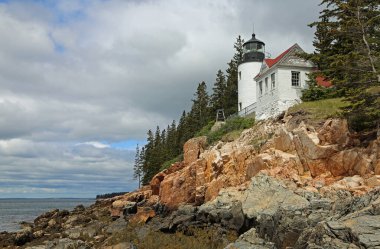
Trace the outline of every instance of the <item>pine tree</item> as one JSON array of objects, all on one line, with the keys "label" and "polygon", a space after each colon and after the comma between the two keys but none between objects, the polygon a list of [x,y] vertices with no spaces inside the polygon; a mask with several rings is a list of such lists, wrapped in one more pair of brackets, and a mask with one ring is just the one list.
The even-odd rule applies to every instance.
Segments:
[{"label": "pine tree", "polygon": [[211,96],[210,103],[212,112],[210,113],[215,114],[218,109],[222,109],[225,108],[225,104],[226,84],[226,79],[224,73],[220,70],[218,70],[216,77],[215,84],[214,82],[213,92]]},{"label": "pine tree", "polygon": [[154,168],[153,169],[154,153],[154,148],[155,142],[153,134],[151,130],[149,130],[147,134],[148,135],[147,139],[147,143],[144,148],[145,154],[144,152],[143,169],[143,175],[142,182],[145,186],[150,180],[152,176],[153,178],[154,172],[153,174]]},{"label": "pine tree", "polygon": [[172,124],[169,126],[168,124],[167,131],[168,129],[167,136],[167,141],[166,146],[167,154],[167,160],[171,159],[178,155],[177,152],[178,151],[177,146],[178,146],[177,141],[177,129],[175,120],[173,120]]},{"label": "pine tree", "polygon": [[207,88],[206,83],[203,81],[198,85],[196,93],[194,95],[195,99],[192,100],[193,102],[192,108],[190,114],[190,121],[187,125],[191,126],[191,131],[193,134],[207,124],[210,119],[209,97],[207,92]]},{"label": "pine tree", "polygon": [[225,108],[225,112],[226,116],[232,115],[238,111],[238,64],[242,61],[243,55],[243,48],[244,40],[239,35],[234,45],[235,53],[232,59],[228,64],[228,68],[226,71],[226,86],[225,103],[226,107]]},{"label": "pine tree", "polygon": [[143,171],[144,150],[144,148],[143,147],[140,151],[139,145],[137,143],[136,150],[134,166],[133,171],[134,169],[134,173],[133,177],[138,180],[138,185],[140,189],[141,186],[141,178]]},{"label": "pine tree", "polygon": [[380,47],[380,20],[379,1],[365,0],[323,0],[321,4],[325,7],[320,16],[320,20],[311,24],[312,27],[316,27],[315,39],[314,44],[316,50],[314,54],[310,56],[310,59],[319,66],[320,71],[327,79],[331,80],[339,92],[345,96],[350,105],[346,108],[345,115],[349,121],[351,128],[358,130],[374,128],[379,123],[380,115],[380,102],[379,97],[380,87],[379,83]]},{"label": "pine tree", "polygon": [[182,113],[182,114],[177,127],[177,143],[178,145],[176,153],[177,155],[181,153],[182,152],[182,148],[184,144],[189,136],[188,131],[189,133],[189,128],[185,125],[187,125],[187,114],[185,110]]}]

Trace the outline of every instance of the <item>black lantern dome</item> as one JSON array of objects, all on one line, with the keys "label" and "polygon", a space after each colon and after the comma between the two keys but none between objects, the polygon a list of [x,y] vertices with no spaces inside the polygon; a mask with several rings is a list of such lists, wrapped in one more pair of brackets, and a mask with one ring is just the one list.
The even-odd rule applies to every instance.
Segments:
[{"label": "black lantern dome", "polygon": [[255,33],[252,33],[252,38],[243,44],[243,59],[241,63],[248,62],[261,62],[264,60],[265,56],[265,43],[255,38]]}]

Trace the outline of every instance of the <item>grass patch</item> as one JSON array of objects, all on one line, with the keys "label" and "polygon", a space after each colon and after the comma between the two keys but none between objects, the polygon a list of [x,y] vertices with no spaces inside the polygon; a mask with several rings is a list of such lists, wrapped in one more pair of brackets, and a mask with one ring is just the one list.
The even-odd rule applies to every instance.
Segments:
[{"label": "grass patch", "polygon": [[173,163],[179,162],[183,161],[183,154],[181,154],[176,157],[163,163],[161,166],[160,171],[162,171],[169,168]]},{"label": "grass patch", "polygon": [[225,123],[225,124],[221,126],[221,128],[217,130],[212,132],[211,128],[214,124],[214,122],[210,122],[209,124],[202,128],[202,130],[196,135],[203,135],[207,136],[208,140],[208,143],[211,144],[215,142],[220,140],[225,141],[231,141],[239,137],[242,131],[253,126],[255,122],[254,118],[249,118],[235,117],[237,118],[228,119]]},{"label": "grass patch", "polygon": [[333,99],[327,99],[315,101],[305,102],[301,103],[290,108],[288,112],[290,114],[302,112],[306,114],[307,118],[311,119],[312,121],[317,122],[328,118],[341,117],[341,112],[342,112],[341,108],[346,107],[348,104],[344,102],[343,98],[335,98]]},{"label": "grass patch", "polygon": [[215,121],[211,121],[206,125],[201,129],[201,130],[196,133],[195,137],[204,136],[208,136],[211,130],[211,129],[215,123]]}]

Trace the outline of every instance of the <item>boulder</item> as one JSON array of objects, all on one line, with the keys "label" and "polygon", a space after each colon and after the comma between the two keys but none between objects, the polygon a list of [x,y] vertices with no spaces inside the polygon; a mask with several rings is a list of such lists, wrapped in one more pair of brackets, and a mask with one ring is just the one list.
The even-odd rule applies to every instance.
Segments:
[{"label": "boulder", "polygon": [[207,143],[207,138],[206,136],[203,136],[199,137],[193,138],[187,141],[184,145],[184,161],[185,165],[186,165],[190,164],[198,159],[199,159],[200,154],[204,151]]},{"label": "boulder", "polygon": [[158,195],[159,193],[160,185],[164,178],[165,178],[166,174],[163,172],[159,172],[159,173],[155,175],[152,179],[149,184],[151,188],[152,192],[152,195]]},{"label": "boulder", "polygon": [[166,176],[160,185],[160,190],[159,194],[160,198],[160,202],[165,205],[170,209],[176,209],[180,204],[191,203],[195,203],[195,193],[196,183],[195,185],[196,177],[196,170],[197,164],[196,162],[178,171]]},{"label": "boulder", "polygon": [[341,147],[345,147],[349,144],[350,138],[350,134],[348,128],[347,120],[343,119],[330,119],[326,121],[322,127],[318,132],[318,137],[320,141],[320,145],[337,144]]},{"label": "boulder", "polygon": [[242,205],[243,212],[249,219],[256,218],[260,219],[264,215],[273,215],[279,210],[285,210],[294,211],[301,210],[306,208],[310,205],[308,200],[303,197],[296,194],[285,187],[277,180],[272,177],[268,176],[264,174],[260,174],[253,178],[248,188],[245,192]]},{"label": "boulder", "polygon": [[140,224],[145,224],[149,219],[153,218],[156,214],[154,210],[152,208],[148,207],[138,207],[137,213],[129,219],[131,223]]},{"label": "boulder", "polygon": [[290,131],[289,133],[284,126],[282,126],[278,129],[277,129],[273,138],[273,144],[275,149],[280,150],[286,152],[291,152],[295,150],[295,146],[293,140],[293,135]]},{"label": "boulder", "polygon": [[128,224],[128,222],[123,218],[119,218],[111,223],[106,227],[105,228],[105,232],[109,234],[112,234],[122,230],[126,228]]},{"label": "boulder", "polygon": [[276,249],[275,244],[271,242],[269,242],[259,237],[257,233],[255,228],[252,228],[240,236],[239,237],[235,242],[228,245],[225,249]]}]

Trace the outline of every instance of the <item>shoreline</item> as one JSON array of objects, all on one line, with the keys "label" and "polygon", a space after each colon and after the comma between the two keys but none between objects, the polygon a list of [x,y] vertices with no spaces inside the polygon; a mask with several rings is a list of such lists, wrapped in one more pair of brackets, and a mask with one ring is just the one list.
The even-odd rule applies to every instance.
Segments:
[{"label": "shoreline", "polygon": [[10,233],[22,231],[22,223],[33,223],[34,219],[43,214],[50,211],[55,209],[72,211],[75,207],[81,204],[87,207],[95,203],[97,199],[93,198],[0,198],[0,232],[6,232]]}]

